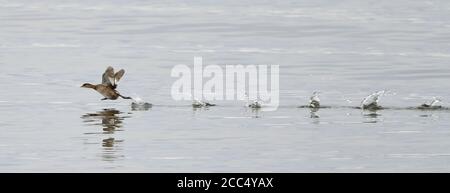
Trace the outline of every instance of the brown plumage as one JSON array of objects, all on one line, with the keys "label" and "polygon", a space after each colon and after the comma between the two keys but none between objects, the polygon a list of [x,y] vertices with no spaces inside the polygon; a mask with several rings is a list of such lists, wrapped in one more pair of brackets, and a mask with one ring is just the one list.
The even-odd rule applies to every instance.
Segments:
[{"label": "brown plumage", "polygon": [[86,83],[84,84],[80,87],[86,88],[90,88],[95,90],[106,98],[101,99],[104,100],[115,100],[119,98],[120,97],[124,99],[133,99],[130,97],[125,97],[120,94],[116,89],[117,87],[117,83],[123,76],[125,72],[123,69],[115,73],[114,74],[114,70],[112,67],[108,67],[102,76],[102,84],[92,85],[94,84]]}]

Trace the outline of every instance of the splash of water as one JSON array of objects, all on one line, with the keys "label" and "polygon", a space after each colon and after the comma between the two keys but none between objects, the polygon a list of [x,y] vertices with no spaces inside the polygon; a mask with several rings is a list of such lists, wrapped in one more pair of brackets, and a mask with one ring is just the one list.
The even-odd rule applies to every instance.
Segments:
[{"label": "splash of water", "polygon": [[257,99],[253,100],[253,102],[250,102],[250,101],[249,97],[247,93],[245,93],[246,103],[246,107],[249,107],[254,109],[258,109],[262,107],[262,103]]},{"label": "splash of water", "polygon": [[436,104],[440,103],[441,101],[442,103],[442,100],[438,98],[434,97],[433,96],[433,101],[429,104],[431,107],[438,106]]},{"label": "splash of water", "polygon": [[262,105],[258,100],[254,100],[253,102],[248,105],[248,107],[256,109],[254,108],[261,108],[262,106]]},{"label": "splash of water", "polygon": [[201,107],[205,106],[205,103],[204,102],[197,99],[193,99],[192,106],[195,107]]},{"label": "splash of water", "polygon": [[420,106],[419,105],[419,109],[438,109],[442,107],[443,106],[438,105],[441,101],[441,99],[434,97],[433,96],[433,100],[429,103],[425,103]]},{"label": "splash of water", "polygon": [[381,107],[378,104],[379,100],[381,96],[385,95],[386,91],[384,90],[370,94],[369,96],[365,97],[361,103],[361,108],[364,109],[377,109]]},{"label": "splash of water", "polygon": [[136,103],[141,103],[144,101],[139,97],[133,97],[133,101]]},{"label": "splash of water", "polygon": [[192,106],[195,108],[203,107],[216,106],[215,104],[210,103],[206,101],[204,101],[194,98],[193,101]]},{"label": "splash of water", "polygon": [[131,104],[132,111],[133,110],[147,110],[152,107],[152,104],[144,101],[143,99],[138,96],[134,96],[136,97],[132,97],[133,101]]},{"label": "splash of water", "polygon": [[309,107],[314,108],[318,108],[320,107],[320,103],[319,92],[313,92],[313,94],[310,98],[309,105]]}]

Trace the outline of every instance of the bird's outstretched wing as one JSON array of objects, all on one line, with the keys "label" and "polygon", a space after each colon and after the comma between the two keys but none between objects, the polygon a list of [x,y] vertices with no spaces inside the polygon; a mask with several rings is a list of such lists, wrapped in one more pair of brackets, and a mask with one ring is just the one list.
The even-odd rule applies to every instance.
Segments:
[{"label": "bird's outstretched wing", "polygon": [[115,83],[119,82],[119,81],[123,76],[125,72],[122,68],[120,71],[116,72],[114,76],[115,82]]},{"label": "bird's outstretched wing", "polygon": [[119,70],[118,72],[114,73],[114,68],[110,66],[105,70],[105,71],[103,75],[102,76],[102,84],[109,86],[113,87],[111,88],[115,88],[117,87],[117,83],[123,76],[125,72],[123,69]]},{"label": "bird's outstretched wing", "polygon": [[109,66],[105,71],[102,76],[102,84],[110,86],[114,86],[115,84],[114,75],[114,71],[113,67]]}]

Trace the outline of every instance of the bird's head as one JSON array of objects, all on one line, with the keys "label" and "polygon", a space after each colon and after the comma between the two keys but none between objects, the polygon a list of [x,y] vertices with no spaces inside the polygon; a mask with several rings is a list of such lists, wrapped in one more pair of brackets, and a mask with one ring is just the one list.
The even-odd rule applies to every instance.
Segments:
[{"label": "bird's head", "polygon": [[95,86],[89,83],[86,83],[81,86],[83,88],[95,88]]}]

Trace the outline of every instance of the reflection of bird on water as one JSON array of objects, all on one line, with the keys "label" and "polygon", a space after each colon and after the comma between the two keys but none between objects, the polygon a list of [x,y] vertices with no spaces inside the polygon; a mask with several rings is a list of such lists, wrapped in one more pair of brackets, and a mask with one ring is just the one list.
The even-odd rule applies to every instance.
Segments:
[{"label": "reflection of bird on water", "polygon": [[371,118],[376,118],[382,115],[380,114],[378,114],[377,111],[371,111],[370,113],[364,114],[364,117]]},{"label": "reflection of bird on water", "polygon": [[118,140],[114,138],[110,137],[102,140],[102,144],[103,150],[101,156],[103,161],[114,161],[119,159],[120,158],[124,157],[123,155],[119,154],[120,150],[122,150],[122,147],[121,149],[120,144],[125,140]]},{"label": "reflection of bird on water", "polygon": [[381,121],[379,117],[383,116],[382,115],[377,113],[377,110],[370,110],[370,112],[362,115],[366,118],[363,122],[364,123],[379,123],[377,122]]},{"label": "reflection of bird on water", "polygon": [[117,143],[120,143],[124,141],[122,140],[117,140],[114,138],[106,138],[108,139],[103,139],[102,142],[102,146],[106,148],[110,148],[115,146],[114,145]]},{"label": "reflection of bird on water", "polygon": [[80,87],[87,88],[91,88],[95,90],[101,94],[106,98],[101,99],[104,100],[115,100],[119,98],[120,97],[124,99],[132,99],[131,97],[127,97],[123,96],[116,90],[117,86],[117,82],[122,78],[125,72],[123,69],[115,73],[114,74],[114,70],[112,67],[108,67],[102,76],[102,84],[92,85],[94,84],[86,83],[84,84]]},{"label": "reflection of bird on water", "polygon": [[121,150],[120,144],[125,140],[119,140],[110,136],[116,131],[120,131],[119,128],[121,128],[123,123],[124,119],[130,117],[122,115],[123,113],[115,109],[106,109],[93,113],[88,113],[82,116],[83,121],[89,125],[93,125],[102,127],[102,132],[98,132],[84,133],[87,134],[96,134],[108,136],[102,140],[101,144],[103,148],[101,156],[103,161],[114,161],[124,156],[117,153]]},{"label": "reflection of bird on water", "polygon": [[381,109],[382,107],[378,105],[379,98],[385,93],[384,89],[383,91],[379,91],[372,94],[366,97],[365,97],[361,103],[361,107],[362,109],[375,110]]},{"label": "reflection of bird on water", "polygon": [[[125,116],[120,116],[121,112],[115,109],[103,109],[105,110],[94,113],[88,113],[82,116],[81,118],[83,118],[85,123],[86,122],[88,123],[95,122],[91,125],[101,125],[103,126],[103,130],[107,133],[114,133],[117,129],[122,127],[122,120],[129,117]],[[94,123],[99,119],[101,120],[101,124],[97,123]]]},{"label": "reflection of bird on water", "polygon": [[150,109],[151,107],[152,109],[152,104],[148,103],[139,103],[133,102],[131,105],[132,112],[133,111],[146,111]]},{"label": "reflection of bird on water", "polygon": [[260,118],[261,117],[260,112],[260,108],[251,108],[251,111],[253,114],[252,118]]},{"label": "reflection of bird on water", "polygon": [[317,112],[319,111],[319,108],[311,108],[310,111],[310,118],[320,118],[320,117]]}]

